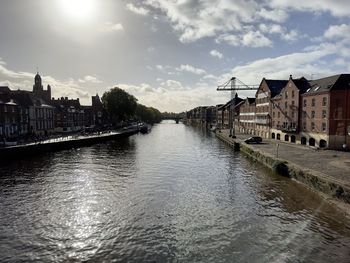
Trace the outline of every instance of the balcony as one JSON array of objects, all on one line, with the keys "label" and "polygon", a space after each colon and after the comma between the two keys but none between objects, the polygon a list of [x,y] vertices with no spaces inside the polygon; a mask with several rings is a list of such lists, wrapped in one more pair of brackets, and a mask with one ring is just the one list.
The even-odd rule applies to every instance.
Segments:
[{"label": "balcony", "polygon": [[265,124],[265,125],[269,124],[269,120],[267,119],[255,119],[255,123],[258,124]]},{"label": "balcony", "polygon": [[280,130],[281,128],[282,132],[289,133],[297,133],[297,127],[289,125],[282,125],[281,127],[280,125]]}]

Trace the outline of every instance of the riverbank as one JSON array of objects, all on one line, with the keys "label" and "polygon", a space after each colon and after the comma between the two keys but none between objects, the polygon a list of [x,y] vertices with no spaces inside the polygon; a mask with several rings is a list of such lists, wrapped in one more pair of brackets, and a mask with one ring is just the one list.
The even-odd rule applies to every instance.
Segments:
[{"label": "riverbank", "polygon": [[216,133],[217,137],[236,149],[241,151],[253,159],[259,162],[273,170],[279,174],[296,180],[302,183],[312,189],[320,193],[325,197],[340,207],[350,216],[350,164],[349,153],[327,150],[319,150],[310,148],[303,146],[289,144],[274,140],[263,140],[263,144],[248,144],[244,143],[244,139],[250,135],[239,135],[234,139],[230,137],[227,129]]},{"label": "riverbank", "polygon": [[139,132],[139,128],[133,127],[119,131],[111,131],[111,132],[93,135],[84,135],[70,136],[51,139],[46,140],[38,142],[25,144],[14,146],[0,148],[0,159],[17,159],[22,157],[31,156],[34,154],[38,154],[63,150],[73,148],[90,146],[94,144],[117,139],[130,136]]}]

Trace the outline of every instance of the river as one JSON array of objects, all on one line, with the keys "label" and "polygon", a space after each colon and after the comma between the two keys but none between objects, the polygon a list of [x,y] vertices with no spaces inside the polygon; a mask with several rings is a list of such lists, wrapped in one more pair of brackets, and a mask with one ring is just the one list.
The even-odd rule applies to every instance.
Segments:
[{"label": "river", "polygon": [[150,134],[137,135],[115,142],[58,152],[0,164],[0,262],[231,262],[350,262],[350,220],[313,192],[292,180],[275,175],[262,166],[248,159],[241,153],[235,151],[204,130],[169,121],[154,126]]}]

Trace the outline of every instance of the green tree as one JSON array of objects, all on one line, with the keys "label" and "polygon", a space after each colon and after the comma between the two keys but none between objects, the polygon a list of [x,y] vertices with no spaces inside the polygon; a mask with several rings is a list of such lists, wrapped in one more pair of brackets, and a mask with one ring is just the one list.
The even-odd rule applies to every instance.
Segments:
[{"label": "green tree", "polygon": [[161,113],[157,109],[140,104],[138,104],[136,110],[135,114],[138,119],[142,121],[150,124],[159,123],[162,119]]},{"label": "green tree", "polygon": [[117,122],[126,120],[134,116],[137,106],[137,100],[134,96],[119,88],[115,87],[108,91],[103,94],[102,98],[102,102],[104,107],[108,113],[111,118],[113,122]]}]

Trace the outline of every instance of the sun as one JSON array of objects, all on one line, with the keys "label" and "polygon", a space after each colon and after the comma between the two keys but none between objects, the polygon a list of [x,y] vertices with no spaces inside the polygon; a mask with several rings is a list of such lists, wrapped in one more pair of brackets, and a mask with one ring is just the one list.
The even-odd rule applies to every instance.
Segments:
[{"label": "sun", "polygon": [[95,8],[95,0],[59,0],[59,3],[65,15],[73,19],[80,20],[85,20],[89,18],[92,14]]}]

